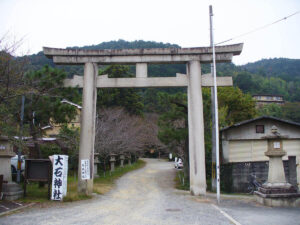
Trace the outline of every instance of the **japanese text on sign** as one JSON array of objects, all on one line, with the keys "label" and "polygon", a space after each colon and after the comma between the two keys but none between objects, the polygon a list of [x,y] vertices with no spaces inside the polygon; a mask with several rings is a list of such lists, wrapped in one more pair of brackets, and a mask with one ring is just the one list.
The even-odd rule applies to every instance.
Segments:
[{"label": "japanese text on sign", "polygon": [[54,200],[62,200],[64,195],[66,195],[67,186],[67,182],[68,162],[68,156],[64,155],[54,155],[53,159],[53,167],[52,186],[52,192],[51,199]]},{"label": "japanese text on sign", "polygon": [[90,179],[90,164],[88,159],[84,159],[86,160],[81,160],[81,179],[84,180]]},{"label": "japanese text on sign", "polygon": [[274,149],[280,149],[280,142],[274,142]]}]

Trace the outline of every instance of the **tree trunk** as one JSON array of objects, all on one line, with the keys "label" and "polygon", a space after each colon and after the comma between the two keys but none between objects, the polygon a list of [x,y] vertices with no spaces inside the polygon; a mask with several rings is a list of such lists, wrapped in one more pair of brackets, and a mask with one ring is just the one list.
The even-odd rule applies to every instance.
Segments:
[{"label": "tree trunk", "polygon": [[31,121],[30,124],[30,134],[31,134],[34,145],[33,152],[31,150],[30,155],[33,158],[40,158],[38,159],[42,158],[42,156],[40,148],[38,141],[37,132],[35,129],[34,125]]}]

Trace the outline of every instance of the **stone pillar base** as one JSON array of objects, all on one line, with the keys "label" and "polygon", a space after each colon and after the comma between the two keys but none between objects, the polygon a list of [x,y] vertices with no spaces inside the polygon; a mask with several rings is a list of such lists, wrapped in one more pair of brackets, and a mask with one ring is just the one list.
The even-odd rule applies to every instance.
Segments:
[{"label": "stone pillar base", "polygon": [[23,197],[23,190],[20,185],[14,182],[7,182],[9,183],[4,183],[2,186],[3,200],[7,200],[11,201],[16,200]]},{"label": "stone pillar base", "polygon": [[274,207],[296,207],[300,206],[300,193],[298,193],[296,188],[290,184],[288,183],[264,183],[262,186],[257,189],[259,190],[254,192],[256,201],[264,205]]},{"label": "stone pillar base", "polygon": [[259,191],[266,194],[290,193],[297,193],[297,189],[293,186],[290,184],[286,182],[282,183],[271,183],[267,182],[263,184],[262,187],[259,188]]},{"label": "stone pillar base", "polygon": [[273,207],[300,207],[300,193],[294,193],[274,194],[266,194],[262,193],[259,191],[255,191],[254,193],[256,201],[261,204],[266,206]]},{"label": "stone pillar base", "polygon": [[91,195],[93,192],[93,179],[86,179],[88,180],[83,180],[80,182],[78,182],[78,185],[77,189],[78,193],[87,195]]}]

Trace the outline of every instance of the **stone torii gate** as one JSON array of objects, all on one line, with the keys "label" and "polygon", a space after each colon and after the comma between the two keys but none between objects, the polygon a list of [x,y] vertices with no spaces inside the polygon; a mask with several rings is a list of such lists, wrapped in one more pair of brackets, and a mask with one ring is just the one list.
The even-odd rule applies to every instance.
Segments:
[{"label": "stone torii gate", "polygon": [[[93,172],[95,129],[96,107],[97,88],[121,88],[144,87],[187,87],[188,91],[188,109],[189,143],[190,179],[190,190],[192,195],[206,195],[206,187],[205,155],[204,134],[203,109],[202,91],[201,87],[209,87],[213,86],[213,78],[211,74],[207,74],[201,75],[201,63],[212,63],[212,47],[186,48],[168,48],[146,49],[93,50],[65,49],[48,48],[44,46],[43,51],[46,56],[53,59],[54,63],[62,65],[80,64],[84,66],[84,76],[74,76],[73,79],[66,79],[64,83],[65,87],[78,87],[83,88],[83,105],[81,121],[78,179],[78,192],[87,194],[91,194],[93,189]],[[176,77],[147,77],[147,64],[185,63],[187,68],[187,74],[176,74]],[[111,64],[131,64],[136,65],[136,78],[110,78],[106,75],[98,76],[98,65],[108,65]],[[236,44],[234,45],[218,46],[215,48],[216,58],[216,62],[231,62],[234,55],[240,55],[244,44]],[[81,175],[81,160],[89,160],[90,168],[90,179],[83,180]],[[217,86],[232,86],[232,77],[217,77]]]}]

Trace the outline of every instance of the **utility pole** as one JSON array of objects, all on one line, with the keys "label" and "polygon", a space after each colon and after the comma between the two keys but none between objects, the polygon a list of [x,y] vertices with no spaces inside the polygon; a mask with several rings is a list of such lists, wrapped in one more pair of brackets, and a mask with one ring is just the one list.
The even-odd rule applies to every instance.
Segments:
[{"label": "utility pole", "polygon": [[[216,191],[216,149],[215,134],[216,130],[215,123],[215,101],[214,86],[212,86],[211,89],[211,105],[212,125],[211,135],[212,149],[212,153],[211,158],[212,156],[211,167],[211,185],[212,191]],[[212,6],[209,6],[209,10],[210,28],[210,45],[213,49],[212,31],[212,14],[213,16],[212,10]],[[213,78],[214,76],[214,72],[213,74],[214,69],[214,65],[215,64],[211,63],[211,74]]]},{"label": "utility pole", "polygon": [[214,116],[215,120],[213,124],[215,124],[215,142],[216,162],[216,173],[217,193],[217,197],[218,205],[220,202],[220,174],[219,155],[219,134],[218,115],[218,107],[217,92],[216,73],[216,65],[215,52],[215,48],[213,32],[213,12],[211,4],[209,7],[210,17],[210,29],[211,43],[213,55],[213,62],[212,69],[214,80]]},{"label": "utility pole", "polygon": [[17,183],[20,183],[21,173],[21,165],[22,161],[21,159],[22,149],[23,133],[23,128],[24,112],[25,97],[23,94],[22,99],[21,109],[20,132],[19,141],[18,156],[17,173]]}]

